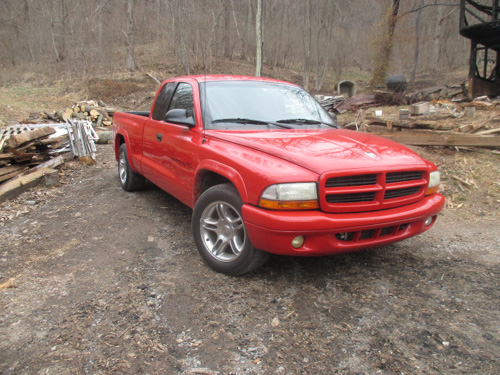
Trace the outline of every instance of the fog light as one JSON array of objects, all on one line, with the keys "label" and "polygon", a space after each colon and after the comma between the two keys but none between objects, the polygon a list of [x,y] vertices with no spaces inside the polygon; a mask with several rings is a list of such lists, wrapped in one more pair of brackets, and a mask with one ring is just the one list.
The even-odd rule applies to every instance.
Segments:
[{"label": "fog light", "polygon": [[426,226],[430,226],[432,224],[433,218],[434,217],[429,217],[425,220],[424,225]]},{"label": "fog light", "polygon": [[303,245],[304,241],[304,237],[302,236],[298,236],[293,239],[291,243],[293,247],[297,249],[301,247]]}]

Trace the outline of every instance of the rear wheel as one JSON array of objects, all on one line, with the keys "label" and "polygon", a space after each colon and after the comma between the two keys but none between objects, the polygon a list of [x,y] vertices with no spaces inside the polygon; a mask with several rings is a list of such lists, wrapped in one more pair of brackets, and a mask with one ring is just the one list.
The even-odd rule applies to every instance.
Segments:
[{"label": "rear wheel", "polygon": [[219,272],[231,275],[241,275],[257,268],[264,264],[269,257],[268,253],[255,249],[248,238],[241,212],[242,201],[233,185],[229,184],[222,184],[207,189],[198,200],[193,212],[192,229],[197,248],[205,262],[213,269]]},{"label": "rear wheel", "polygon": [[127,191],[134,191],[143,189],[146,181],[144,177],[139,174],[132,171],[130,167],[126,145],[125,143],[120,146],[118,156],[118,173],[120,182],[123,189]]}]

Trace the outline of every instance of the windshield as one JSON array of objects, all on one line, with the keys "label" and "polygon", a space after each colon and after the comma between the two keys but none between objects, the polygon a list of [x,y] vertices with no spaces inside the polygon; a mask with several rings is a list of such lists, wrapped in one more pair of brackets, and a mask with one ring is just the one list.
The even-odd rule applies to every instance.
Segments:
[{"label": "windshield", "polygon": [[314,98],[301,88],[290,84],[260,81],[215,81],[200,83],[205,129],[244,129],[264,127],[275,128],[316,128],[324,127],[328,128],[336,127],[336,122],[321,106]]}]

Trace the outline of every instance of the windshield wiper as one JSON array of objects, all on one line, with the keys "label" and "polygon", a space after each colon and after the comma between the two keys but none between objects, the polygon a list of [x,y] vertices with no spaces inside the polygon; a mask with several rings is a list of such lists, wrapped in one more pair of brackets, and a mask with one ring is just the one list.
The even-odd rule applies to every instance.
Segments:
[{"label": "windshield wiper", "polygon": [[335,125],[315,120],[309,119],[297,118],[295,119],[286,119],[275,121],[278,123],[296,124],[303,125],[310,125],[308,124],[315,125],[326,125],[334,128],[338,128]]},{"label": "windshield wiper", "polygon": [[259,120],[243,118],[224,118],[222,119],[213,120],[211,124],[218,123],[238,123],[242,124],[261,125],[267,126],[271,125],[274,125],[282,128],[291,129],[292,127],[279,123],[275,122],[268,122]]},{"label": "windshield wiper", "polygon": [[221,119],[213,120],[212,123],[224,123],[228,122],[237,123],[249,124],[262,125],[269,125],[269,123],[264,121],[251,119],[243,118],[225,118]]}]

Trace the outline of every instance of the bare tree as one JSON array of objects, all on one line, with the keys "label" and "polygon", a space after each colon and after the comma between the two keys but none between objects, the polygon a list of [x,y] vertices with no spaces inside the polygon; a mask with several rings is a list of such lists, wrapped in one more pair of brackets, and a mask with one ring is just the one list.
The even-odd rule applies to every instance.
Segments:
[{"label": "bare tree", "polygon": [[263,44],[262,35],[262,0],[257,0],[257,4],[256,23],[255,21],[256,29],[256,71],[255,75],[260,77],[262,73],[262,63],[263,59],[262,54],[262,48]]},{"label": "bare tree", "polygon": [[398,18],[397,19],[400,4],[400,0],[391,0],[391,3],[386,20],[387,29],[382,31],[382,36],[379,42],[378,51],[376,51],[374,59],[374,66],[371,81],[371,87],[374,87],[384,85],[391,57],[393,46],[393,38]]},{"label": "bare tree", "polygon": [[[467,60],[469,47],[467,41],[458,34],[457,0],[426,0],[421,7],[420,0],[401,1],[400,9],[395,0],[303,0],[143,0],[0,0],[0,63],[2,67],[19,70],[13,74],[2,74],[1,82],[7,82],[28,69],[60,74],[77,72],[82,77],[89,73],[141,67],[166,70],[170,74],[186,74],[194,72],[224,72],[226,64],[214,64],[216,58],[255,60],[255,74],[262,74],[263,63],[297,72],[292,79],[317,91],[333,89],[333,84],[347,71],[357,73],[368,72],[373,66],[374,54],[371,48],[374,25],[381,20],[385,21],[378,46],[382,47],[392,32],[391,51],[397,51],[397,59],[387,58],[387,47],[380,48],[376,56],[387,65],[389,61],[407,74],[411,74],[417,62],[417,71],[440,71],[463,65]],[[419,8],[421,12],[419,32],[414,18],[405,18],[406,13],[418,15]],[[138,47],[147,52],[140,55],[134,54]],[[246,64],[239,65],[244,72]],[[256,13],[260,2],[259,17]],[[114,58],[123,55],[123,60]],[[111,12],[121,8],[122,12]],[[392,17],[396,9],[397,18]],[[415,54],[418,50],[418,62]]]},{"label": "bare tree", "polygon": [[411,79],[412,82],[414,82],[416,78],[416,75],[419,57],[420,47],[420,27],[421,19],[422,7],[424,4],[424,0],[419,0],[419,9],[417,12],[417,14],[415,26],[415,49],[413,67]]},{"label": "bare tree", "polygon": [[311,58],[311,41],[312,37],[311,22],[311,0],[305,0],[305,22],[303,32],[304,49],[304,53],[303,84],[305,89],[308,90],[309,88],[309,78]]},{"label": "bare tree", "polygon": [[126,65],[129,70],[133,71],[137,69],[137,67],[134,56],[135,43],[134,42],[134,0],[127,0],[126,13]]},{"label": "bare tree", "polygon": [[232,52],[230,46],[230,26],[231,8],[231,4],[229,0],[223,0],[222,4],[223,8],[224,27],[223,46],[223,53],[224,57],[228,58],[232,57]]},{"label": "bare tree", "polygon": [[53,0],[55,1],[51,1],[52,10],[51,29],[52,43],[54,51],[55,59],[58,62],[62,62],[66,57],[66,41],[65,36],[67,31],[68,21],[68,14],[65,0],[61,0],[57,1]]}]

